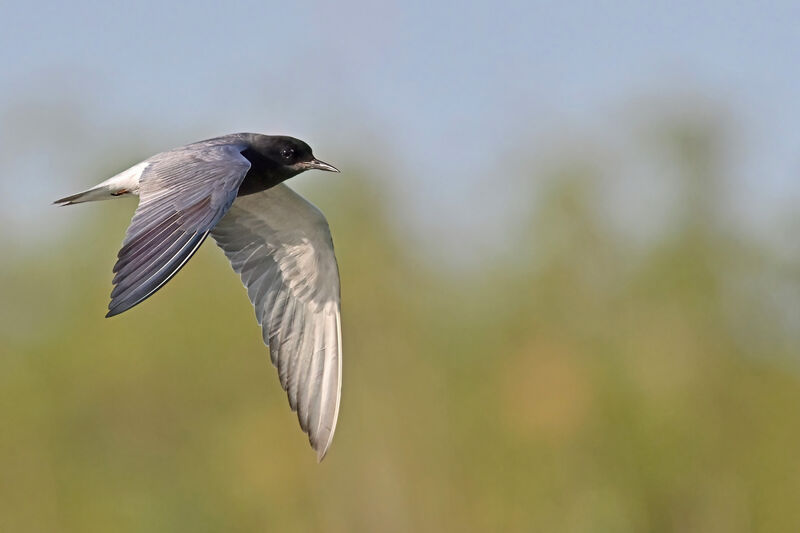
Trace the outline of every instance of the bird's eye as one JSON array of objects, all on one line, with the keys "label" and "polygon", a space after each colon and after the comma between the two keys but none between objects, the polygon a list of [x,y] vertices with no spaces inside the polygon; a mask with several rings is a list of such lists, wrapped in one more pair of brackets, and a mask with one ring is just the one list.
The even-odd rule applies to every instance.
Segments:
[{"label": "bird's eye", "polygon": [[286,148],[281,151],[281,156],[285,159],[291,159],[294,155],[294,150],[291,148]]}]

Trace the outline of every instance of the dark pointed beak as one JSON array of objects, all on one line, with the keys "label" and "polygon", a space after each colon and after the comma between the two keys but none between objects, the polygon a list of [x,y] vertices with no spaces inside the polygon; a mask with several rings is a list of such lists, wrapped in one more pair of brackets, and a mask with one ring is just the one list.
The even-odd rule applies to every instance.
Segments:
[{"label": "dark pointed beak", "polygon": [[338,169],[331,165],[317,159],[312,159],[312,160],[302,164],[307,169],[316,169],[326,171],[336,172],[340,172]]}]

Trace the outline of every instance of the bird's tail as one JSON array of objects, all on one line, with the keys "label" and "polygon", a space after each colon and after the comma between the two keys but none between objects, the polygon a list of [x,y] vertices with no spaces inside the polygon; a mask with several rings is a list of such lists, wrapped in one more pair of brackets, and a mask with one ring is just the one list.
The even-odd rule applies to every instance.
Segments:
[{"label": "bird's tail", "polygon": [[138,194],[139,186],[139,180],[148,163],[144,162],[130,168],[87,190],[56,200],[53,204],[64,205],[71,205],[86,202],[104,200],[131,194]]},{"label": "bird's tail", "polygon": [[99,185],[89,189],[57,200],[52,203],[62,205],[71,205],[85,202],[103,200],[114,197],[106,188]]}]

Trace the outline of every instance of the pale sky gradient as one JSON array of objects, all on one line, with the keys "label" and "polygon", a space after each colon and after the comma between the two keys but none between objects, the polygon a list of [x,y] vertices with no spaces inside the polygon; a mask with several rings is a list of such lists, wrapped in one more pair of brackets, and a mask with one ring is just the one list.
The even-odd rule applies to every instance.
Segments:
[{"label": "pale sky gradient", "polygon": [[[503,218],[503,205],[488,209],[491,220],[476,218],[476,204],[487,187],[514,185],[504,174],[504,158],[537,155],[537,139],[548,139],[573,130],[589,138],[632,134],[615,132],[616,115],[633,101],[684,96],[732,114],[737,151],[731,155],[732,183],[745,215],[757,225],[800,199],[800,2],[387,2],[184,2],[144,1],[133,4],[79,1],[30,4],[4,1],[0,9],[0,189],[5,226],[19,232],[42,232],[31,220],[53,222],[56,214],[39,200],[60,196],[106,177],[81,174],[99,167],[120,171],[101,152],[130,144],[138,150],[155,151],[201,138],[236,131],[294,134],[311,142],[319,156],[341,166],[361,161],[396,192],[395,216],[408,218],[417,232],[436,223],[435,238],[491,226]],[[376,167],[379,160],[394,168],[390,172]],[[373,153],[359,153],[363,142]]]}]

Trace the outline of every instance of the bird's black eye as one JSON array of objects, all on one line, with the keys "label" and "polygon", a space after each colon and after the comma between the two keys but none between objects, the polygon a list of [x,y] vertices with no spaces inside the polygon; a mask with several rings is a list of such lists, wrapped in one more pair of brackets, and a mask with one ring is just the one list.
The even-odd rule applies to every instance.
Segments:
[{"label": "bird's black eye", "polygon": [[293,158],[294,154],[294,149],[290,148],[284,148],[281,152],[281,156],[285,159],[289,160]]}]

